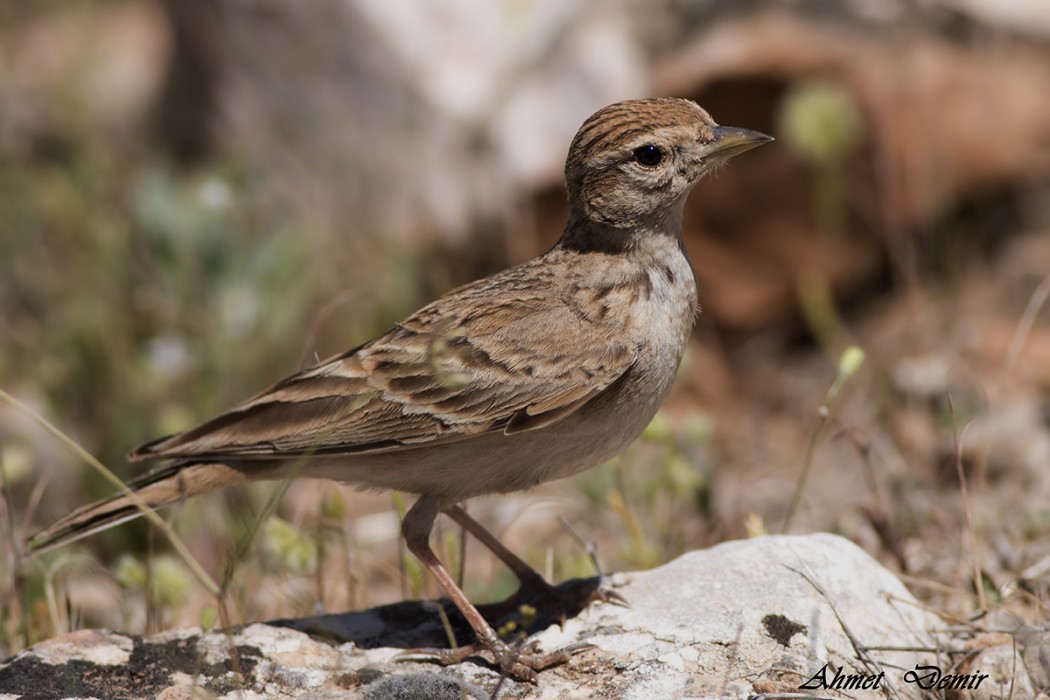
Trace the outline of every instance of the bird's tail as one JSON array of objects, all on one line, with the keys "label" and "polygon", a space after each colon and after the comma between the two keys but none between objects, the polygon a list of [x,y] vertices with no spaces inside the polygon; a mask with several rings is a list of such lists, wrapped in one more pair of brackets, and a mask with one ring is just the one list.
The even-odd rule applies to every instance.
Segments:
[{"label": "bird's tail", "polygon": [[243,473],[224,464],[181,462],[158,468],[128,483],[131,492],[122,492],[103,500],[79,508],[50,527],[33,535],[28,542],[28,553],[35,554],[62,546],[142,515],[142,503],[152,510],[247,479]]}]

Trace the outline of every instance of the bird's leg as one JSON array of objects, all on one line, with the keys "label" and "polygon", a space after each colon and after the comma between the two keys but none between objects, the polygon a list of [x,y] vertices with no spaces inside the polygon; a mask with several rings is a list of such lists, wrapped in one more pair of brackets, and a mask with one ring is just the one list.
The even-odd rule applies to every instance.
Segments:
[{"label": "bird's leg", "polygon": [[517,577],[522,587],[551,587],[536,570],[504,546],[496,537],[477,521],[468,515],[463,506],[457,505],[444,511],[449,517],[471,534],[502,561]]},{"label": "bird's leg", "polygon": [[452,649],[413,649],[407,653],[434,656],[443,665],[457,663],[486,651],[502,671],[518,679],[536,681],[536,671],[565,662],[575,653],[590,646],[586,643],[573,644],[547,654],[541,654],[530,648],[519,649],[513,648],[499,638],[494,629],[485,620],[454,581],[430,547],[429,538],[435,519],[441,508],[435,499],[422,496],[413,506],[406,515],[402,525],[402,532],[408,548],[424,565],[435,578],[475,632],[477,639],[475,643]]},{"label": "bird's leg", "polygon": [[582,591],[562,590],[551,585],[532,567],[504,546],[496,537],[477,521],[468,515],[463,506],[457,505],[444,510],[447,515],[471,534],[502,561],[515,575],[520,583],[519,591],[507,602],[516,608],[523,604],[528,604],[534,607],[554,606],[551,613],[563,623],[567,615],[574,615],[591,603],[600,601],[626,605],[625,599],[616,592],[600,587],[591,587]]}]

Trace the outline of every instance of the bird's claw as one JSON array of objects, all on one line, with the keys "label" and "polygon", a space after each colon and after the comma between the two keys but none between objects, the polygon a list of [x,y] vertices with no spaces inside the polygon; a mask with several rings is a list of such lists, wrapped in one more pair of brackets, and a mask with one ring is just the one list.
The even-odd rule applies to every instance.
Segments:
[{"label": "bird's claw", "polygon": [[413,656],[424,656],[433,658],[443,666],[461,663],[470,657],[479,657],[491,662],[507,675],[517,680],[536,683],[538,671],[567,662],[572,656],[595,645],[584,641],[572,643],[548,653],[539,653],[534,642],[520,648],[513,647],[500,640],[494,640],[489,642],[477,642],[451,649],[431,648],[419,648],[406,650],[398,654],[397,658]]},{"label": "bird's claw", "polygon": [[590,596],[588,603],[599,602],[607,603],[626,608],[630,608],[630,602],[623,596],[614,590],[602,587],[598,587]]}]

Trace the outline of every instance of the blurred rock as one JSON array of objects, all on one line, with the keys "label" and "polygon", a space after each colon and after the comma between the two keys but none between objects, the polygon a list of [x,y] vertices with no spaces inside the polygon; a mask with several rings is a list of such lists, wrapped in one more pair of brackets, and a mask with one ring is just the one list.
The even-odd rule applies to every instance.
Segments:
[{"label": "blurred rock", "polygon": [[938,398],[944,395],[950,388],[951,360],[946,354],[934,352],[919,356],[901,358],[893,369],[894,383],[899,390],[912,395],[928,398]]},{"label": "blurred rock", "polygon": [[215,58],[223,67],[220,111],[224,120],[223,141],[251,160],[261,161],[291,196],[305,196],[337,217],[353,213],[354,225],[339,224],[339,238],[376,238],[417,245],[429,235],[460,244],[479,221],[502,220],[513,194],[538,179],[558,178],[569,139],[584,118],[603,104],[645,92],[645,72],[624,1],[597,3],[585,0],[482,4],[453,0],[394,3],[366,0],[299,4],[267,0],[223,5],[218,10],[223,30]]}]

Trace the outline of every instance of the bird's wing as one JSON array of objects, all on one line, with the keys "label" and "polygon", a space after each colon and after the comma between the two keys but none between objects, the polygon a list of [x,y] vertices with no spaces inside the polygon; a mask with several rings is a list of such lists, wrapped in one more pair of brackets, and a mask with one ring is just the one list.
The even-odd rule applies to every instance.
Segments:
[{"label": "bird's wing", "polygon": [[576,411],[622,376],[634,362],[636,350],[547,291],[517,288],[496,292],[474,284],[433,303],[373,341],[288,378],[218,417],[181,433],[143,445],[130,454],[132,460],[163,458],[284,457],[294,455],[381,452],[460,439],[491,431],[520,432],[550,424]]}]

